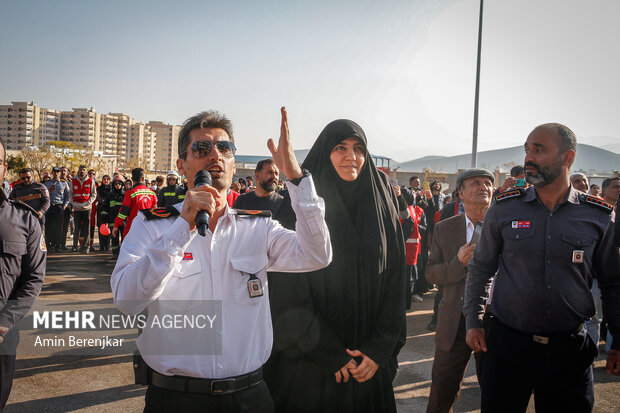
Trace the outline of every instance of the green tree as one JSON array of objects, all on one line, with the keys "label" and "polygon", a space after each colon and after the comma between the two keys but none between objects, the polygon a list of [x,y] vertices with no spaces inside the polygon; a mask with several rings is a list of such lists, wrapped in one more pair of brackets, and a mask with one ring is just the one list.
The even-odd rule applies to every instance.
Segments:
[{"label": "green tree", "polygon": [[41,181],[43,172],[50,169],[54,166],[55,160],[55,154],[46,146],[40,146],[42,147],[26,148],[21,151],[21,155],[25,160],[29,166],[31,168],[37,173],[39,182]]},{"label": "green tree", "polygon": [[20,170],[28,167],[28,165],[26,161],[22,156],[18,155],[9,155],[7,159],[8,169],[9,170],[19,171]]}]

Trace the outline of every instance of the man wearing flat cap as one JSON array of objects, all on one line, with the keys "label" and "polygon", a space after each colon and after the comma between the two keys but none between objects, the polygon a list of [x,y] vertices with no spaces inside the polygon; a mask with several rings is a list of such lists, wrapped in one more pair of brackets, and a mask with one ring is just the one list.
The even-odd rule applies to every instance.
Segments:
[{"label": "man wearing flat cap", "polygon": [[459,396],[461,382],[472,351],[465,341],[466,332],[464,316],[462,312],[467,265],[472,257],[476,244],[472,239],[477,222],[482,222],[492,199],[494,179],[494,175],[486,169],[470,169],[461,173],[457,179],[457,188],[464,207],[464,213],[439,222],[435,227],[431,250],[426,272],[426,277],[429,283],[443,285],[443,298],[438,311],[438,320],[435,338],[435,353],[432,371],[432,383],[427,412],[449,412]]}]

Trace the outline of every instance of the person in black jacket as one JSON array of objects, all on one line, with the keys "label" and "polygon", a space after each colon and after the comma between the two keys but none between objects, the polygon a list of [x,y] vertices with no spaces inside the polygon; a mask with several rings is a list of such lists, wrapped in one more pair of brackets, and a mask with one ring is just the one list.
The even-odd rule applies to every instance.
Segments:
[{"label": "person in black jacket", "polygon": [[[112,189],[105,199],[101,213],[102,223],[113,224],[121,208],[124,196],[123,186],[124,182],[120,177],[115,177],[112,183]],[[121,230],[111,239],[112,249],[112,254],[115,258],[118,257],[120,246],[120,238],[123,231]]]},{"label": "person in black jacket", "polygon": [[[99,228],[102,224],[107,223],[104,219],[102,215],[102,211],[105,200],[112,190],[112,185],[110,182],[110,178],[107,174],[102,177],[101,183],[97,189],[97,212],[97,228]],[[109,235],[102,235],[100,232],[99,235],[100,251],[108,251],[110,242],[109,239]],[[91,234],[91,241],[93,238],[93,234]],[[95,228],[91,228],[91,232],[92,230]]]},{"label": "person in black jacket", "polygon": [[166,207],[179,203],[183,200],[179,198],[178,194],[179,186],[179,174],[175,171],[170,171],[167,175],[167,185],[161,189],[157,195],[157,205],[160,207]]},{"label": "person in black jacket", "polygon": [[[0,265],[2,276],[0,280],[0,299],[4,305],[0,316],[0,412],[4,409],[11,390],[15,368],[16,348],[19,341],[19,331],[14,326],[28,311],[41,290],[45,273],[46,251],[45,241],[43,237],[38,212],[25,203],[8,199],[4,191],[0,191],[0,243],[3,247],[0,253]],[[4,142],[0,138],[0,182],[3,181],[7,168]]]}]

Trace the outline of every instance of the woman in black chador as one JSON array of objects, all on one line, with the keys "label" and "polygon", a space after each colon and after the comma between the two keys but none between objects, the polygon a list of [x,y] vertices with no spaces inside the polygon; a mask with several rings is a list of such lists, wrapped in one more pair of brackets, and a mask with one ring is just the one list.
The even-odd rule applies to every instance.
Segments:
[{"label": "woman in black chador", "polygon": [[325,199],[327,224],[329,228],[333,250],[333,262],[323,270],[297,276],[272,274],[270,281],[271,307],[274,326],[274,349],[265,369],[265,378],[270,388],[278,412],[396,412],[392,382],[397,370],[397,355],[405,340],[405,259],[403,238],[397,213],[396,200],[385,174],[377,170],[368,152],[365,134],[359,125],[349,120],[335,120],[325,127],[304,161],[303,167],[311,172],[318,194]]}]

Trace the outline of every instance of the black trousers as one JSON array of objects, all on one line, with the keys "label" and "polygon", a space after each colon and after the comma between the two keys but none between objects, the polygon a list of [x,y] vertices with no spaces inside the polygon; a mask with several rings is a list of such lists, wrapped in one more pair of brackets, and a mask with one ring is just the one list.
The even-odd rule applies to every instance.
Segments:
[{"label": "black trousers", "polygon": [[62,226],[62,237],[60,245],[61,247],[65,247],[66,243],[67,235],[71,217],[72,210],[71,205],[70,203],[67,208],[64,210]]},{"label": "black trousers", "polygon": [[58,247],[64,245],[61,239],[62,237],[62,231],[64,211],[62,205],[62,204],[51,205],[46,214],[45,236],[48,246],[54,247]]},{"label": "black trousers", "polygon": [[246,389],[227,395],[216,395],[171,391],[151,385],[148,386],[145,398],[145,413],[168,412],[200,412],[243,413],[247,412],[266,413],[274,413],[274,405],[269,391],[265,382],[261,382]]},{"label": "black trousers", "polygon": [[406,268],[407,276],[406,289],[407,293],[406,302],[406,308],[407,310],[411,309],[411,303],[412,295],[415,294],[415,289],[418,278],[417,265],[407,265]]},{"label": "black trousers", "polygon": [[525,334],[502,324],[497,318],[491,318],[486,332],[488,352],[484,354],[482,362],[481,386],[482,394],[482,412],[500,412],[504,413],[525,412],[532,392],[534,396],[536,412],[591,412],[594,404],[593,377],[592,363],[598,352],[596,347],[585,329],[559,337],[551,336],[549,344],[542,344],[534,342],[531,335]]},{"label": "black trousers", "polygon": [[85,248],[89,247],[90,217],[91,211],[89,210],[87,211],[74,211],[74,227],[73,248],[77,248],[78,244],[78,239],[83,236],[84,242],[84,246]]},{"label": "black trousers", "polygon": [[104,220],[105,215],[102,215],[100,211],[98,210],[97,212],[96,223],[99,234],[98,233],[100,248],[102,250],[108,250],[109,248],[111,235],[103,236],[99,231],[100,226],[105,223],[105,218]]},{"label": "black trousers", "polygon": [[19,333],[16,328],[12,328],[3,336],[3,341],[0,345],[0,412],[3,411],[9,397],[12,387],[15,368],[16,352],[20,339]]},{"label": "black trousers", "polygon": [[16,355],[0,355],[0,412],[4,409],[10,394],[12,387],[15,368]]},{"label": "black trousers", "polygon": [[[113,238],[112,235],[107,236],[111,239],[111,245],[112,255],[116,258],[119,254],[120,250],[120,246],[124,229],[124,225],[121,225],[118,229],[117,235]],[[109,225],[113,225],[113,222],[112,224]]]}]

